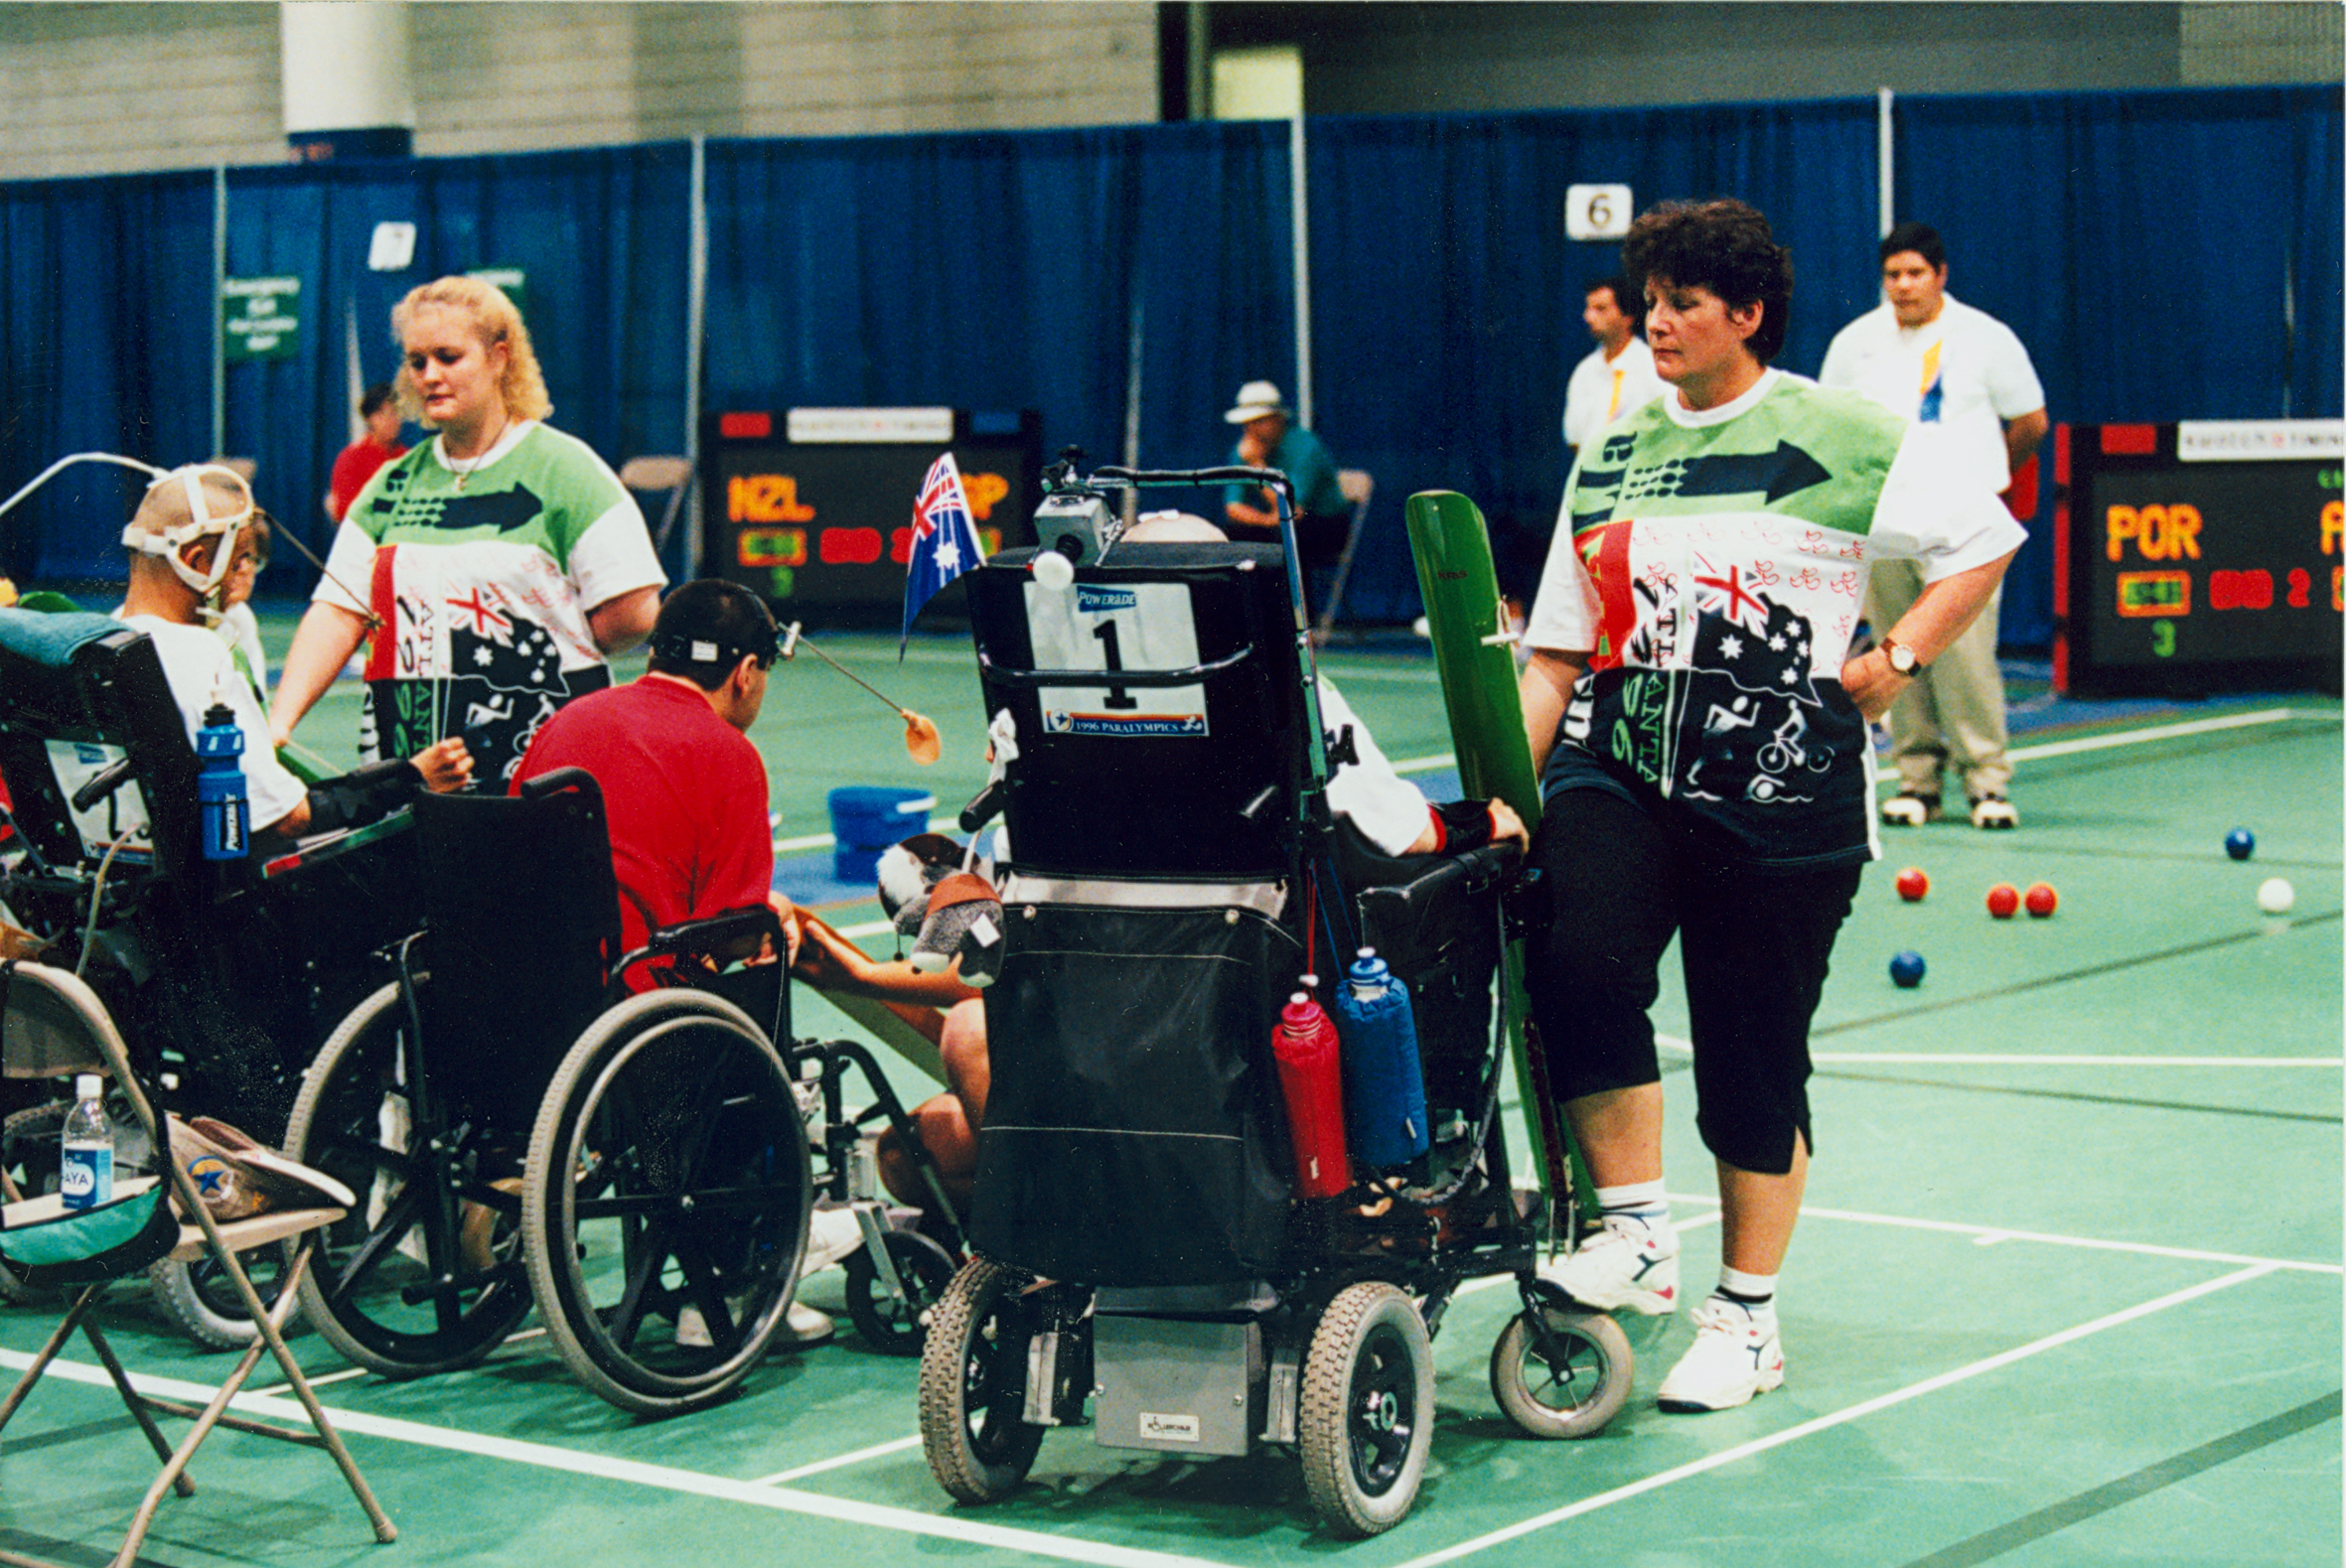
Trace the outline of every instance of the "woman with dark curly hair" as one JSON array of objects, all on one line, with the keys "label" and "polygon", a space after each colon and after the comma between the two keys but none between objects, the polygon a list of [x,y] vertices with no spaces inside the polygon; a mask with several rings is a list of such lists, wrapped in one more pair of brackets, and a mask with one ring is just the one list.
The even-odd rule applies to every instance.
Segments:
[{"label": "woman with dark curly hair", "polygon": [[[1808,1030],[1863,862],[1876,857],[1869,723],[1987,604],[2023,534],[1986,486],[1967,480],[1937,436],[1860,397],[1768,367],[1785,341],[1794,269],[1763,215],[1737,201],[1664,205],[1638,217],[1624,245],[1625,269],[1648,303],[1647,332],[1659,375],[1675,389],[1612,426],[1577,457],[1529,628],[1522,694],[1544,805],[1531,857],[1551,897],[1549,919],[1532,950],[1529,983],[1553,1094],[1588,1161],[1604,1228],[1558,1265],[1555,1278],[1576,1299],[1600,1308],[1670,1313],[1677,1304],[1678,1243],[1662,1182],[1662,1092],[1651,1018],[1663,950],[1679,938],[1690,1019],[1698,1128],[1715,1161],[1723,1212],[1721,1284],[1695,1312],[1695,1341],[1659,1389],[1663,1409],[1705,1410],[1738,1406],[1785,1377],[1774,1287],[1799,1212],[1811,1148]],[[1929,586],[1869,651],[1848,655],[1870,562],[1916,559]]]},{"label": "woman with dark curly hair", "polygon": [[345,514],[322,580],[286,657],[270,722],[282,742],[372,629],[360,746],[369,758],[407,758],[448,736],[466,736],[485,780],[502,788],[511,779],[539,723],[570,698],[610,684],[606,654],[630,647],[650,635],[664,579],[641,511],[609,467],[585,444],[542,423],[552,410],[525,326],[504,291],[473,277],[447,277],[410,291],[391,314],[404,358],[395,383],[403,412],[439,434],[376,472]]}]

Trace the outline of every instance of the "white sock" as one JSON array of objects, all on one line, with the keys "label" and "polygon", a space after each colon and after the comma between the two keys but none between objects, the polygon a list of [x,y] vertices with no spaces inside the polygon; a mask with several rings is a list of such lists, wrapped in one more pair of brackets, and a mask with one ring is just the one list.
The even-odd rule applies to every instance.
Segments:
[{"label": "white sock", "polygon": [[1775,1321],[1775,1296],[1777,1276],[1752,1274],[1722,1265],[1718,1286],[1712,1295],[1714,1299],[1726,1301],[1740,1308],[1761,1328],[1773,1328]]},{"label": "white sock", "polygon": [[1620,1217],[1638,1220],[1659,1237],[1675,1237],[1665,1183],[1661,1178],[1649,1182],[1595,1188],[1592,1194],[1604,1218]]}]

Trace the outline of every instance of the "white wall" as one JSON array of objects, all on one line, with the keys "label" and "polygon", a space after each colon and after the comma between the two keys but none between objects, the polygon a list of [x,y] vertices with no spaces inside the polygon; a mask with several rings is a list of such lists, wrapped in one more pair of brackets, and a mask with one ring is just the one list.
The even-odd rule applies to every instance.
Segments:
[{"label": "white wall", "polygon": [[[1029,0],[1025,3],[546,3],[459,4],[417,0],[411,5],[417,153],[437,155],[610,144],[696,134],[762,136],[1079,125],[1154,120],[1157,102],[1155,8],[1144,0]],[[276,4],[0,4],[0,180],[283,161],[285,157]]]}]

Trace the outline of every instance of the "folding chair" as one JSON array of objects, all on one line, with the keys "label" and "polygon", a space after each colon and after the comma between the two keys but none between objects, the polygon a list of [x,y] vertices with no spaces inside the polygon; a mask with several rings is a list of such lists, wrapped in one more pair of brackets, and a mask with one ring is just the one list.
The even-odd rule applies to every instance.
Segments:
[{"label": "folding chair", "polygon": [[1347,537],[1334,570],[1333,580],[1314,633],[1315,643],[1325,645],[1339,610],[1360,541],[1374,489],[1373,475],[1364,470],[1346,469],[1338,472],[1339,486],[1351,509],[1351,522]]},{"label": "folding chair", "polygon": [[618,476],[624,488],[637,493],[666,492],[668,496],[660,523],[654,531],[656,550],[665,550],[694,478],[690,460],[682,456],[647,455],[629,459],[621,468]]},{"label": "folding chair", "polygon": [[[1,1431],[78,1327],[162,1463],[112,1563],[117,1568],[133,1564],[166,1490],[192,1497],[196,1488],[186,1472],[195,1451],[217,1426],[329,1450],[381,1543],[397,1535],[318,1401],[282,1334],[320,1229],[345,1214],[339,1207],[288,1209],[225,1223],[216,1220],[178,1160],[164,1158],[168,1195],[155,1192],[156,1177],[138,1175],[118,1181],[116,1202],[93,1216],[128,1208],[111,1235],[75,1237],[57,1195],[10,1201],[0,1212],[0,1261],[29,1281],[79,1287],[57,1328],[0,1407]],[[261,1332],[208,1403],[200,1407],[139,1392],[94,1320],[92,1310],[117,1278],[142,1277],[146,1266],[164,1254],[189,1261],[210,1254]],[[20,1077],[90,1071],[110,1075],[157,1151],[169,1151],[168,1132],[132,1072],[125,1044],[96,994],[72,972],[31,961],[0,964],[0,1069]],[[252,1373],[265,1347],[308,1413],[310,1432],[272,1425],[229,1413],[227,1407]],[[275,1307],[264,1308],[236,1254],[277,1240],[296,1243]],[[158,1411],[195,1422],[176,1450],[169,1446],[152,1417]],[[42,1560],[0,1550],[0,1562],[58,1568]],[[151,1206],[129,1238],[121,1237],[143,1202]],[[95,1255],[72,1256],[78,1246],[92,1246]]]}]

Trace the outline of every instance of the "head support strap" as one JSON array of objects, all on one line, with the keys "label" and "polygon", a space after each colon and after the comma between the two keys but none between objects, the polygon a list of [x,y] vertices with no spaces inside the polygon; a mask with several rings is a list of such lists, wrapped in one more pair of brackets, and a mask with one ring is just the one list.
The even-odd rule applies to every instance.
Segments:
[{"label": "head support strap", "polygon": [[[123,530],[122,543],[129,548],[164,558],[177,577],[209,602],[214,600],[233,561],[237,536],[253,517],[254,505],[248,485],[236,471],[218,464],[190,464],[160,475],[149,488],[148,496],[165,486],[178,484],[184,491],[190,521],[160,530],[149,530],[134,519]],[[221,542],[214,555],[209,572],[198,572],[180,557],[185,544],[212,534],[221,534]],[[218,477],[240,498],[241,505],[217,516],[213,514],[205,484],[206,477]]]}]

